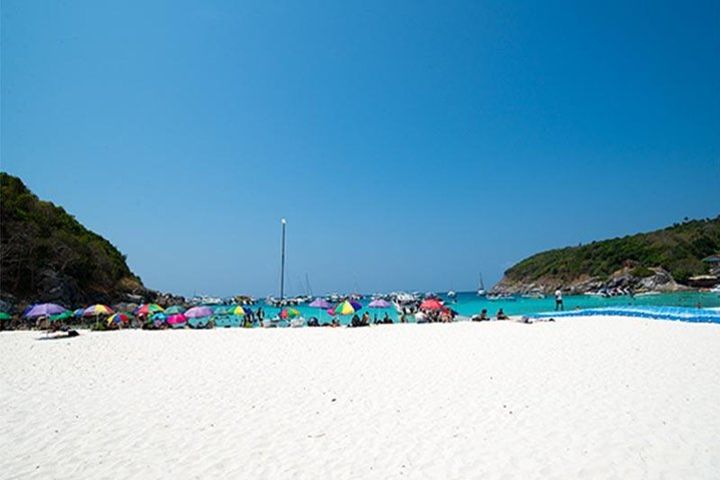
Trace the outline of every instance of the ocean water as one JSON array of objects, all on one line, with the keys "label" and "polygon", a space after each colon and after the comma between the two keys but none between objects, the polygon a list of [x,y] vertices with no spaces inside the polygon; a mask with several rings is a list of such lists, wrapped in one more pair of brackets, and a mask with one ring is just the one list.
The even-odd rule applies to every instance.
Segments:
[{"label": "ocean water", "polygon": [[[584,295],[564,296],[565,310],[611,307],[664,306],[691,307],[720,307],[720,295],[713,293],[683,292],[634,297],[624,296],[608,298]],[[555,306],[554,298],[550,296],[543,299],[536,299],[518,298],[514,300],[489,300],[483,297],[479,297],[473,292],[459,292],[455,300],[440,295],[448,306],[463,316],[471,316],[479,313],[483,309],[487,309],[489,316],[494,317],[500,308],[508,315],[527,315],[554,310]],[[382,318],[386,312],[397,323],[398,316],[394,308],[382,309],[366,308],[371,299],[364,299],[360,302],[364,307],[358,314],[368,311],[372,320],[376,317]],[[296,307],[306,319],[314,316],[318,318],[321,323],[331,321],[332,317],[324,310],[312,308],[305,305]],[[261,302],[252,307],[255,311],[260,305],[265,312],[265,318],[271,318],[279,313],[281,309],[268,306]],[[342,324],[347,324],[352,316],[339,317]],[[408,321],[414,321],[413,317],[408,317]]]}]

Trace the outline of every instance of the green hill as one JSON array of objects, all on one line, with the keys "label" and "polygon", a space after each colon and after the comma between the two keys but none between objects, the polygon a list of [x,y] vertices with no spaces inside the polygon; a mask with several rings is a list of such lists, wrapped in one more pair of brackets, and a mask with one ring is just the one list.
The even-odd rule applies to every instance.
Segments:
[{"label": "green hill", "polygon": [[56,301],[70,305],[93,302],[111,302],[121,298],[126,293],[145,291],[141,281],[127,266],[124,255],[106,239],[88,230],[62,208],[41,200],[28,189],[19,178],[0,172],[0,292],[4,298],[19,301]]},{"label": "green hill", "polygon": [[607,282],[622,272],[627,276],[640,279],[654,275],[658,267],[670,273],[678,283],[685,284],[691,276],[707,273],[709,265],[701,260],[720,251],[720,216],[713,219],[686,221],[661,230],[595,242],[585,245],[551,250],[536,254],[521,261],[506,271],[496,290],[516,292],[530,290],[534,288],[546,290],[562,286],[581,286]]}]

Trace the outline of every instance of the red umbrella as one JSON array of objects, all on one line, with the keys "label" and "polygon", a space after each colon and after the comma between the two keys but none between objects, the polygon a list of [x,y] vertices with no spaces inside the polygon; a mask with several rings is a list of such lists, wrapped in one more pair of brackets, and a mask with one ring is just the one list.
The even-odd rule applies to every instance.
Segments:
[{"label": "red umbrella", "polygon": [[432,299],[427,299],[422,302],[420,306],[420,309],[425,310],[440,310],[445,307],[444,306],[438,299],[430,298]]}]

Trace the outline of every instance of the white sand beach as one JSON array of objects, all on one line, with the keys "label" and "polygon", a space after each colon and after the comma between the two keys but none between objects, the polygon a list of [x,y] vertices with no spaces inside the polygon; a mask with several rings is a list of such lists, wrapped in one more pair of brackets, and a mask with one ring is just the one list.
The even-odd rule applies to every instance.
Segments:
[{"label": "white sand beach", "polygon": [[362,329],[220,329],[205,331],[152,331],[86,332],[74,339],[41,341],[41,332],[0,332],[0,476],[4,479],[51,479],[336,478],[530,479],[534,478],[707,479],[720,478],[720,325],[594,317],[528,325],[504,322],[380,326]]}]

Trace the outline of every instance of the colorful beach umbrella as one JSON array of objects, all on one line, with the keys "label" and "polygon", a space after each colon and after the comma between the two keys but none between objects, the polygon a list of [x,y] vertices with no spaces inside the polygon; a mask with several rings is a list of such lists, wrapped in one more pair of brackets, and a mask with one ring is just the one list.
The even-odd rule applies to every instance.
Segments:
[{"label": "colorful beach umbrella", "polygon": [[10,320],[12,317],[9,313],[5,312],[0,312],[0,320]]},{"label": "colorful beach umbrella", "polygon": [[100,304],[96,304],[86,308],[83,312],[83,316],[86,317],[105,315],[110,315],[114,313],[112,309],[106,305]]},{"label": "colorful beach umbrella", "polygon": [[183,314],[188,318],[200,318],[207,317],[213,315],[213,311],[210,307],[204,306],[197,306],[189,309]]},{"label": "colorful beach umbrella", "polygon": [[167,317],[166,322],[169,325],[174,328],[178,328],[187,324],[187,317],[182,313],[177,313]]},{"label": "colorful beach umbrella", "polygon": [[119,325],[123,324],[127,325],[131,321],[131,317],[125,313],[117,313],[110,316],[107,321],[107,325]]},{"label": "colorful beach umbrella", "polygon": [[360,308],[355,308],[351,302],[346,300],[335,307],[332,311],[334,315],[351,315],[355,313]]},{"label": "colorful beach umbrella", "polygon": [[163,312],[158,312],[153,314],[149,317],[151,321],[153,321],[156,326],[158,326],[165,322],[167,318],[167,315]]},{"label": "colorful beach umbrella", "polygon": [[238,305],[230,308],[228,312],[230,315],[243,316],[249,313],[247,307],[243,307],[243,306]]},{"label": "colorful beach umbrella", "polygon": [[185,312],[185,308],[179,305],[174,305],[165,309],[165,313],[169,315],[181,314]]},{"label": "colorful beach umbrella", "polygon": [[156,313],[163,312],[164,310],[162,307],[154,303],[149,304],[144,304],[140,306],[136,309],[134,313],[139,316],[144,315],[150,315]]},{"label": "colorful beach umbrella", "polygon": [[329,302],[322,298],[318,297],[312,302],[308,305],[309,307],[325,309],[331,308],[332,306]]},{"label": "colorful beach umbrella", "polygon": [[371,301],[368,306],[370,308],[388,308],[392,305],[387,301],[383,299],[376,299],[372,301]]},{"label": "colorful beach umbrella", "polygon": [[293,308],[284,308],[280,313],[280,318],[285,320],[295,318],[300,316],[300,312],[297,309]]},{"label": "colorful beach umbrella", "polygon": [[79,318],[83,316],[84,308],[78,308],[73,312],[73,316]]},{"label": "colorful beach umbrella", "polygon": [[419,308],[423,310],[440,310],[444,308],[442,302],[435,298],[431,298],[422,301]]},{"label": "colorful beach umbrella", "polygon": [[61,313],[67,309],[59,305],[51,303],[41,304],[35,305],[31,308],[23,315],[28,318],[49,317],[49,316]]}]

